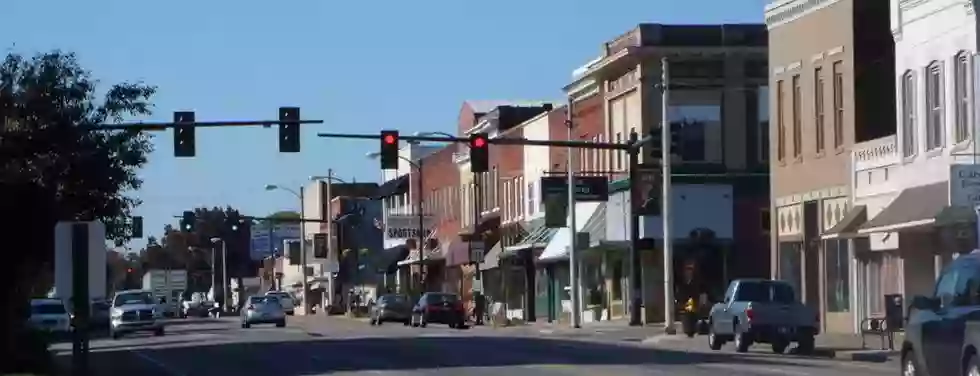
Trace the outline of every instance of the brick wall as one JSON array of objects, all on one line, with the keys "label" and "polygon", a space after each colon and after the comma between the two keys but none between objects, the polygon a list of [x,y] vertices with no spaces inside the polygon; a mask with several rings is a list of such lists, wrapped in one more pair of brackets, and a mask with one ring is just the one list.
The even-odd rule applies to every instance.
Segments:
[{"label": "brick wall", "polygon": [[[599,135],[604,142],[608,142],[609,138],[606,130],[603,113],[603,95],[596,94],[573,104],[573,122],[575,126],[573,136],[576,140],[592,141],[595,136]],[[549,116],[550,139],[555,140],[568,140],[567,129],[565,125],[567,107],[562,107],[552,111]],[[551,148],[551,156],[552,164],[557,166],[552,171],[564,171],[566,168],[567,156],[565,147]],[[582,162],[580,153],[580,159],[577,166],[577,170],[581,171],[582,166],[586,166],[590,170],[594,171],[599,168],[589,166],[598,166],[598,162]],[[592,154],[587,154],[586,158],[593,158]]]},{"label": "brick wall", "polygon": [[[423,158],[421,162],[423,191],[425,199],[426,214],[434,215],[438,225],[436,230],[440,237],[444,237],[448,234],[454,234],[458,233],[460,226],[457,219],[459,200],[458,193],[459,171],[453,159],[453,154],[456,150],[455,145],[449,145]],[[410,178],[412,190],[416,189],[418,182],[418,173],[411,173]]]}]

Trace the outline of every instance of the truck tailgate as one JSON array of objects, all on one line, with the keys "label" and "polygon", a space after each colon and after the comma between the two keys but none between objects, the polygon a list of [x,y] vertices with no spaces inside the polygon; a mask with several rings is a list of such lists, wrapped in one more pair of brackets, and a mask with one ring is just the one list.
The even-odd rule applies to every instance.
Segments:
[{"label": "truck tailgate", "polygon": [[815,314],[811,313],[808,307],[796,303],[792,304],[770,303],[751,303],[750,308],[752,311],[752,322],[764,325],[786,326],[790,327],[808,326],[812,326],[816,318]]}]

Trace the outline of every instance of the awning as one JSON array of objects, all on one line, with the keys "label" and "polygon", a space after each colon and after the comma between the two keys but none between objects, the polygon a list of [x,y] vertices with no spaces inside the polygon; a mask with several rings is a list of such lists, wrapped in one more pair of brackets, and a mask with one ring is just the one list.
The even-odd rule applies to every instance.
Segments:
[{"label": "awning", "polygon": [[[572,231],[567,227],[558,229],[552,238],[537,261],[541,263],[545,263],[567,259],[569,252],[569,246],[571,241]],[[589,223],[594,220],[598,220],[605,221],[605,212],[600,213],[600,207],[605,207],[604,203],[593,202],[577,203],[576,210],[576,232],[582,232]],[[592,245],[580,245],[579,249],[587,248]]]},{"label": "awning", "polygon": [[409,189],[410,175],[406,174],[392,180],[390,180],[384,183],[379,187],[375,198],[383,198],[406,193]]},{"label": "awning", "polygon": [[410,251],[409,256],[405,259],[396,263],[399,266],[403,266],[422,263],[423,262],[437,261],[442,262],[444,259],[444,255],[441,247],[438,247],[434,249],[426,249],[424,255],[424,259],[420,261],[418,250],[414,249]]},{"label": "awning", "polygon": [[546,227],[543,219],[533,221],[529,226],[530,230],[528,233],[521,241],[514,245],[504,247],[498,258],[503,259],[516,256],[520,251],[534,249],[545,249],[558,229]]},{"label": "awning", "polygon": [[503,250],[502,242],[497,242],[484,257],[484,260],[480,263],[479,268],[481,270],[491,270],[495,268],[499,267],[500,256]]},{"label": "awning", "polygon": [[939,216],[948,205],[948,182],[942,182],[905,189],[885,208],[877,216],[860,226],[858,233],[863,234],[885,232],[891,232],[918,227],[933,225]]},{"label": "awning", "polygon": [[858,237],[858,228],[867,221],[867,211],[865,205],[858,205],[853,207],[846,213],[842,219],[829,229],[824,232],[820,237],[825,240],[831,239],[848,238]]},{"label": "awning", "polygon": [[454,266],[463,265],[472,262],[470,259],[470,242],[466,242],[461,240],[455,240],[443,244],[443,255],[445,256],[446,266]]},{"label": "awning", "polygon": [[406,245],[400,245],[388,248],[382,251],[378,259],[377,269],[378,273],[391,274],[397,272],[398,262],[405,260],[410,255],[410,248]]}]

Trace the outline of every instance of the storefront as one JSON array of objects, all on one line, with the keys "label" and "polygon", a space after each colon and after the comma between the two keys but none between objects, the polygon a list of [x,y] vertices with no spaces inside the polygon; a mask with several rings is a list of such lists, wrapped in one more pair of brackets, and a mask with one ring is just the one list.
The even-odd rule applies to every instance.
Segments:
[{"label": "storefront", "polygon": [[597,321],[601,319],[601,305],[588,304],[592,301],[601,302],[605,285],[603,275],[601,271],[602,257],[588,254],[584,251],[592,247],[591,233],[585,231],[588,227],[599,228],[598,222],[605,222],[605,213],[599,209],[606,205],[600,202],[578,202],[575,209],[575,218],[576,224],[574,233],[567,227],[556,229],[549,242],[537,259],[538,275],[546,278],[547,284],[534,289],[539,299],[547,302],[547,310],[550,319],[563,321],[569,318],[573,309],[571,301],[569,254],[573,234],[579,234],[578,240],[588,240],[587,244],[577,243],[577,255],[582,255],[579,259],[581,273],[580,292],[583,313],[581,317],[583,322]]},{"label": "storefront", "polygon": [[494,269],[494,280],[499,283],[498,293],[507,311],[508,317],[534,321],[551,318],[539,296],[547,292],[539,293],[539,285],[547,284],[547,279],[541,275],[535,265],[535,261],[545,248],[557,230],[546,227],[543,218],[539,218],[523,225],[527,230],[524,236],[514,244],[503,247],[498,256],[498,268]]},{"label": "storefront", "polygon": [[[419,216],[409,215],[396,215],[390,214],[385,217],[384,223],[374,223],[383,230],[385,250],[383,256],[385,279],[387,285],[391,290],[407,292],[420,287],[411,281],[419,280],[418,271],[413,272],[411,267],[412,263],[404,263],[413,253],[418,259],[418,245],[420,220]],[[427,239],[432,237],[434,219],[430,216],[426,216],[421,219],[424,232],[423,236]]]}]

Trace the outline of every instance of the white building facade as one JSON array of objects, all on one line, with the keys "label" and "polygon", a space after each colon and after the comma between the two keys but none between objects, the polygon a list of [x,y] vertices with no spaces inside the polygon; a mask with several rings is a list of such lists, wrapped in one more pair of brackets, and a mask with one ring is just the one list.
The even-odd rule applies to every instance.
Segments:
[{"label": "white building facade", "polygon": [[958,250],[965,239],[955,230],[972,221],[972,206],[980,203],[980,187],[976,125],[977,113],[977,23],[972,0],[891,0],[891,27],[895,42],[897,131],[895,135],[856,144],[852,152],[852,186],[855,208],[864,208],[866,222],[853,228],[850,241],[853,252],[851,283],[855,292],[851,297],[857,319],[884,315],[886,303],[885,295],[896,294],[904,296],[906,305],[914,295],[931,294],[936,277]]}]

